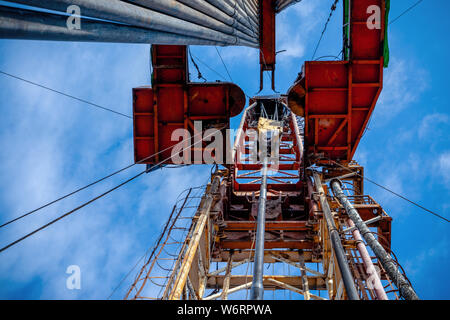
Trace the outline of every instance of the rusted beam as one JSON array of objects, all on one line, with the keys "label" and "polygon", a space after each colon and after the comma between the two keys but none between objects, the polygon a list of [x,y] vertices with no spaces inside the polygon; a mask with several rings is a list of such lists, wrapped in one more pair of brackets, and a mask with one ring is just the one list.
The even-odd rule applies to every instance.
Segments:
[{"label": "rusted beam", "polygon": [[180,268],[180,271],[174,283],[173,289],[169,296],[169,300],[179,300],[181,296],[184,287],[195,255],[199,246],[199,243],[209,216],[214,200],[214,195],[217,191],[220,183],[220,178],[217,176],[215,176],[211,185],[209,192],[205,195],[205,199],[202,202],[202,206],[197,213],[198,219],[192,234],[192,237],[188,247],[184,258]]},{"label": "rusted beam", "polygon": [[356,229],[354,224],[352,220],[348,218],[347,224],[352,231],[353,236],[357,243],[357,248],[361,256],[364,266],[365,271],[368,276],[366,280],[367,285],[369,289],[373,289],[376,295],[377,300],[389,300],[386,294],[377,272],[373,264],[372,260],[362,239],[360,232]]},{"label": "rusted beam", "polygon": [[[306,231],[311,230],[311,227],[307,225],[307,221],[267,221],[266,224],[266,231],[278,230],[293,231]],[[226,231],[231,231],[231,230],[235,231],[256,230],[256,222],[252,221],[224,221],[226,225],[224,229]]]},{"label": "rusted beam", "polygon": [[228,293],[230,282],[231,273],[232,265],[232,258],[233,254],[231,253],[229,256],[229,258],[227,264],[225,277],[223,286],[222,290],[222,294],[221,296],[222,300],[227,300],[228,298]]},{"label": "rusted beam", "polygon": [[305,300],[310,300],[312,296],[309,290],[308,282],[306,273],[304,259],[303,254],[300,254],[300,260],[299,258],[301,269],[301,273],[302,283]]},{"label": "rusted beam", "polygon": [[[298,289],[302,289],[302,282],[299,276],[268,275],[267,275],[263,276],[263,284],[265,289],[269,290],[278,289],[279,287],[270,282],[269,279],[274,279],[281,282],[285,283]],[[308,285],[311,290],[326,290],[325,278],[323,277],[309,276],[308,279]],[[253,280],[252,275],[232,275],[230,278],[230,288],[234,288]],[[222,287],[224,282],[225,276],[223,275],[216,275],[208,278],[207,283],[207,288],[210,289],[216,288],[216,286]]]}]

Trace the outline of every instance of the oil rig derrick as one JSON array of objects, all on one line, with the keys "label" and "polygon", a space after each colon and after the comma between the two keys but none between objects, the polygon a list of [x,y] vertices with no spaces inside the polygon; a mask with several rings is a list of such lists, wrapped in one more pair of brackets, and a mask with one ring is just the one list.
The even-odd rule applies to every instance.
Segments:
[{"label": "oil rig derrick", "polygon": [[[234,163],[214,172],[193,216],[185,237],[179,244],[180,250],[176,253],[164,252],[176,238],[171,236],[172,228],[178,224],[177,218],[169,219],[169,227],[164,234],[165,239],[157,247],[162,254],[151,256],[140,272],[127,294],[127,299],[193,299],[198,300],[227,299],[230,294],[248,289],[244,296],[253,299],[262,299],[265,291],[286,290],[301,294],[306,299],[384,299],[405,297],[411,287],[394,259],[389,258],[392,220],[375,200],[364,193],[364,169],[354,161],[336,166],[331,160],[318,166],[310,164],[304,152],[303,120],[288,108],[286,97],[257,97],[250,101],[251,105],[245,109],[232,152]],[[259,131],[268,123],[279,130],[279,143],[277,150],[270,150],[265,163],[254,151],[261,143],[253,141],[251,136],[243,136],[245,132]],[[365,243],[361,232],[368,232],[381,249],[378,256]],[[299,271],[289,275],[284,273],[264,275],[264,270],[271,269],[283,270],[283,264]],[[370,232],[356,227],[362,220]],[[273,167],[275,159],[279,159],[275,172]],[[352,220],[351,212],[356,213],[357,219]],[[149,292],[159,293],[149,298]],[[396,271],[388,272],[392,266]],[[399,287],[407,290],[401,293]],[[188,195],[184,201],[192,199]]]}]

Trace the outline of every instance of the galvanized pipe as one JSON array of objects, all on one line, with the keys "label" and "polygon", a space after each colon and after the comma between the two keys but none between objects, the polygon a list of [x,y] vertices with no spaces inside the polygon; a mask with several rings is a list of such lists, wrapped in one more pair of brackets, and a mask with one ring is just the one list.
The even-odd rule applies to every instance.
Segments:
[{"label": "galvanized pipe", "polygon": [[[293,127],[294,127],[294,131],[299,152],[300,152],[298,162],[301,163],[302,163],[303,159],[304,148],[303,143],[301,137],[300,131],[298,125],[296,115],[291,111],[290,111],[292,119]],[[287,105],[283,103],[284,106],[289,110],[290,110],[287,106]]]},{"label": "galvanized pipe", "polygon": [[349,265],[347,259],[345,251],[340,238],[339,233],[335,224],[334,219],[325,194],[319,174],[316,172],[313,173],[314,178],[314,182],[316,190],[319,194],[319,198],[324,217],[326,222],[332,246],[338,265],[347,294],[350,300],[359,300],[359,297]]},{"label": "galvanized pipe", "polygon": [[[373,289],[376,295],[377,300],[388,300],[386,293],[376,270],[373,264],[372,260],[362,239],[359,231],[355,228],[352,232],[354,238],[357,242],[357,248],[361,256],[365,269],[367,276],[368,274],[368,279],[365,280],[370,289]],[[347,219],[347,224],[350,228],[355,226],[351,219]]]},{"label": "galvanized pipe", "polygon": [[408,300],[419,300],[419,298],[410,284],[401,273],[397,265],[392,258],[381,245],[367,226],[361,218],[358,212],[349,201],[342,190],[342,184],[340,180],[335,179],[331,181],[331,186],[334,194],[339,201],[343,206],[349,217],[354,223],[367,243],[379,260],[387,273],[399,290],[401,295]]},{"label": "galvanized pipe", "polygon": [[241,7],[244,11],[244,12],[248,12],[248,11],[257,16],[258,15],[258,11],[256,7],[253,5],[251,1],[245,0],[237,0],[239,3]]},{"label": "galvanized pipe", "polygon": [[243,0],[241,1],[246,1],[246,3],[247,3],[253,8],[256,13],[258,12],[259,4],[259,0]]},{"label": "galvanized pipe", "polygon": [[182,35],[127,26],[106,22],[81,18],[82,30],[71,30],[67,28],[67,17],[49,13],[37,12],[29,10],[12,8],[0,6],[0,15],[2,18],[0,24],[0,38],[7,39],[16,39],[39,40],[62,41],[96,42],[129,43],[177,44],[200,45],[223,45],[223,43],[215,41],[196,38]]},{"label": "galvanized pipe", "polygon": [[179,19],[184,20],[231,35],[235,35],[240,38],[250,41],[256,40],[256,36],[250,30],[239,25],[231,26],[233,25],[228,25],[201,12],[174,0],[128,0],[127,2],[139,5],[146,8],[155,10],[170,15]]},{"label": "galvanized pipe", "polygon": [[178,274],[173,285],[173,288],[168,298],[170,300],[179,300],[181,296],[184,287],[188,278],[188,275],[192,265],[196,253],[200,245],[200,241],[206,225],[209,218],[210,212],[215,200],[215,195],[219,188],[220,184],[220,180],[219,176],[215,176],[211,184],[208,192],[203,197],[196,214],[199,218],[196,222],[192,233],[191,238]]},{"label": "galvanized pipe", "polygon": [[258,47],[258,41],[250,41],[214,30],[164,14],[147,9],[128,3],[117,0],[25,0],[10,0],[10,2],[19,3],[42,8],[65,12],[70,5],[76,5],[80,7],[81,15],[84,16],[107,20],[144,28],[200,38],[220,42],[231,45],[242,45],[254,47]]},{"label": "galvanized pipe", "polygon": [[266,202],[267,198],[267,178],[268,162],[268,158],[266,155],[263,160],[263,164],[261,174],[261,182],[259,199],[258,206],[257,227],[255,249],[255,253],[253,275],[250,299],[253,300],[262,300],[264,294],[263,277],[264,255],[265,227]]},{"label": "galvanized pipe", "polygon": [[230,7],[233,8],[235,14],[237,13],[243,17],[245,17],[253,15],[253,13],[252,12],[247,10],[247,11],[242,8],[240,4],[240,0],[221,0],[224,2]]}]

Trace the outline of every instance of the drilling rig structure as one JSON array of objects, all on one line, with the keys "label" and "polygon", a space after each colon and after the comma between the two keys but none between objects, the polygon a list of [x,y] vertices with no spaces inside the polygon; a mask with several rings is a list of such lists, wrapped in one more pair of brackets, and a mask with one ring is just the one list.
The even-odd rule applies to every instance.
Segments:
[{"label": "drilling rig structure", "polygon": [[[178,199],[152,253],[148,256],[125,295],[125,299],[212,300],[233,297],[261,300],[277,290],[298,294],[306,300],[360,300],[419,299],[391,249],[391,218],[370,195],[365,194],[364,169],[353,158],[381,92],[383,84],[383,70],[388,62],[387,30],[389,0],[343,0],[343,38],[342,61],[305,61],[297,78],[285,94],[250,97],[246,108],[246,94],[232,82],[189,82],[189,45],[247,46],[260,49],[260,90],[264,89],[263,73],[271,71],[271,86],[274,91],[276,58],[275,37],[276,14],[300,0],[157,0],[144,1],[92,0],[42,1],[24,0],[10,2],[62,12],[71,4],[81,7],[81,31],[65,28],[66,17],[51,12],[1,6],[0,13],[5,19],[1,29],[2,38],[113,42],[151,43],[152,85],[133,89],[134,156],[136,164],[147,164],[148,171],[175,163],[173,133],[183,131],[182,159],[193,160],[195,165],[204,165],[206,161],[195,156],[208,150],[208,132],[214,131],[226,138],[214,142],[225,151],[220,156],[226,160],[216,162],[207,186],[187,189]],[[230,118],[240,115],[242,119],[234,137],[230,136]]]}]

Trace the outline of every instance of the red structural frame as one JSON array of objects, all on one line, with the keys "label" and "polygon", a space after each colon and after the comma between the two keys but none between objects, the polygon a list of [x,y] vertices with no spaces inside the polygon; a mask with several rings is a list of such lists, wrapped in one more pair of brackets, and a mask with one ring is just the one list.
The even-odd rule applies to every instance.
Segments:
[{"label": "red structural frame", "polygon": [[[308,154],[322,155],[327,158],[344,162],[349,162],[353,157],[357,147],[364,133],[383,86],[383,71],[384,59],[383,55],[385,28],[385,0],[359,0],[350,2],[350,61],[306,61],[301,79],[294,86],[302,86],[304,90],[305,141]],[[373,13],[366,9],[373,4],[380,8],[380,28],[372,29],[368,27],[368,19]]]},{"label": "red structural frame", "polygon": [[[202,133],[195,130],[194,121],[202,121],[203,132],[209,127],[218,128],[222,130],[225,137],[225,129],[229,127],[229,118],[239,114],[245,105],[245,96],[243,92],[237,85],[230,83],[190,83],[188,74],[187,47],[175,45],[152,45],[152,64],[153,68],[152,81],[152,86],[133,88],[134,149],[135,162],[139,163],[154,164],[164,161],[164,165],[173,163],[171,156],[172,148],[182,140],[172,141],[172,133],[177,129],[186,129],[193,138],[185,141],[186,148],[192,144],[195,136],[201,139]],[[201,151],[203,152],[206,144],[202,142]],[[192,147],[192,161],[195,149]]]}]

